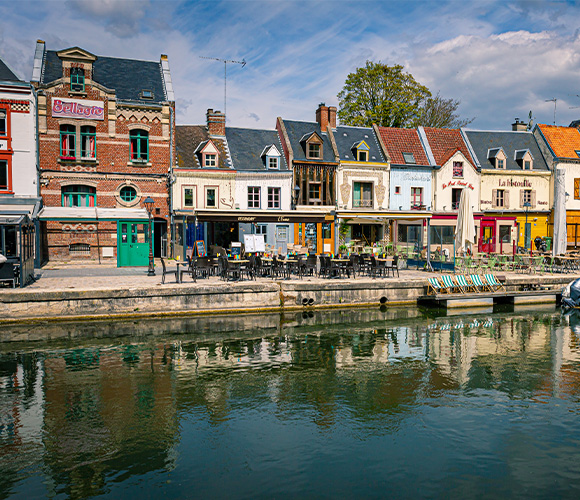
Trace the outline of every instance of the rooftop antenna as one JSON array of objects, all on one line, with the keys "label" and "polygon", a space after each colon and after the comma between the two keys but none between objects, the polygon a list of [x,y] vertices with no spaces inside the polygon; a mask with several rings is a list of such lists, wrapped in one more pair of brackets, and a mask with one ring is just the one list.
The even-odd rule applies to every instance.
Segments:
[{"label": "rooftop antenna", "polygon": [[219,61],[224,63],[224,113],[227,119],[226,99],[227,89],[227,64],[232,63],[241,64],[243,68],[246,64],[245,58],[241,61],[231,60],[227,60],[219,58],[211,57],[200,56],[200,58],[214,60]]},{"label": "rooftop antenna", "polygon": [[544,101],[546,102],[554,102],[554,125],[556,125],[556,112],[557,98],[554,98],[550,99]]},{"label": "rooftop antenna", "polygon": [[528,116],[528,122],[527,129],[528,131],[532,129],[533,123],[533,115],[532,110],[530,110]]}]

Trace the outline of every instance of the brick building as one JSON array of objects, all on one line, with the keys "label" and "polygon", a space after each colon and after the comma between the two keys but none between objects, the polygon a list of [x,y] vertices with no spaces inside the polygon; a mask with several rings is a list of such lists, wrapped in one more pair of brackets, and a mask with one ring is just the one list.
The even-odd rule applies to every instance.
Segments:
[{"label": "brick building", "polygon": [[168,187],[174,153],[174,97],[167,56],[162,55],[159,62],[144,61],[96,56],[78,47],[55,51],[46,50],[45,42],[37,41],[32,81],[38,92],[39,171],[41,194],[45,207],[40,214],[47,251],[44,258],[61,260],[76,257],[95,259],[117,258],[117,266],[132,265],[147,265],[148,248],[148,216],[143,203],[148,196],[153,197],[153,244],[155,257],[167,254],[171,202]]}]

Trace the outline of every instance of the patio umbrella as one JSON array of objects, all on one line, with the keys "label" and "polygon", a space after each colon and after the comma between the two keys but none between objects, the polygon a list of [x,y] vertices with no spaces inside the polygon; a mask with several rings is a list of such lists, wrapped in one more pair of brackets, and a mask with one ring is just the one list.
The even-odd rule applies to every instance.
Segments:
[{"label": "patio umbrella", "polygon": [[475,225],[472,206],[470,200],[470,194],[468,189],[463,189],[461,195],[458,211],[455,235],[455,251],[466,250],[473,244],[475,243]]},{"label": "patio umbrella", "polygon": [[552,251],[554,256],[565,253],[567,249],[567,229],[566,225],[565,186],[565,168],[561,167],[556,169],[554,180],[554,215],[553,238],[553,246]]}]

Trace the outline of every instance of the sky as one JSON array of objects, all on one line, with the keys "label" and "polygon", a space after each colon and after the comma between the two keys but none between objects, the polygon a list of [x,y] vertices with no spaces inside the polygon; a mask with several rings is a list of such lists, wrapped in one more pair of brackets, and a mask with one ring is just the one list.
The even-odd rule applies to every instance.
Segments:
[{"label": "sky", "polygon": [[22,79],[30,80],[36,39],[45,40],[48,51],[77,46],[102,56],[158,61],[161,54],[168,54],[176,101],[177,124],[204,124],[206,109],[224,110],[224,63],[204,57],[246,62],[246,66],[233,62],[227,64],[227,126],[274,129],[277,116],[292,120],[314,121],[319,102],[339,107],[338,96],[348,74],[369,61],[400,65],[418,81],[445,98],[459,99],[460,118],[474,119],[468,128],[484,130],[509,130],[516,117],[527,122],[531,110],[534,123],[554,123],[566,126],[580,117],[580,6],[577,2],[523,1],[439,1],[261,0],[160,1],[152,0],[0,0],[0,56]]}]

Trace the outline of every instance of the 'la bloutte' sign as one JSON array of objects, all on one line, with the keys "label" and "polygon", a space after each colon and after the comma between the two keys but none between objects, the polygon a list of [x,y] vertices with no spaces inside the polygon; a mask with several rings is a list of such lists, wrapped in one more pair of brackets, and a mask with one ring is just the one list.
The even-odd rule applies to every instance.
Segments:
[{"label": "'la bloutte' sign", "polygon": [[60,117],[97,120],[104,120],[104,101],[80,100],[64,98],[52,98],[52,117]]}]

